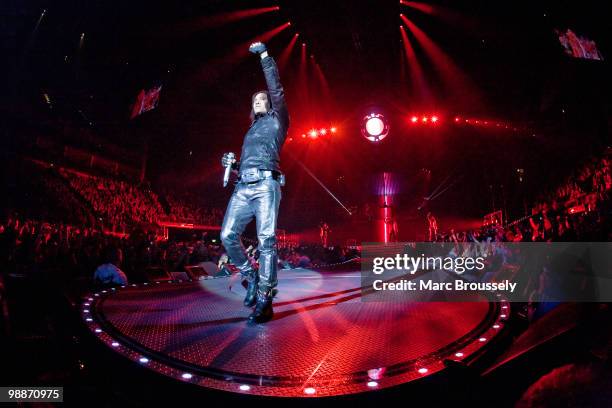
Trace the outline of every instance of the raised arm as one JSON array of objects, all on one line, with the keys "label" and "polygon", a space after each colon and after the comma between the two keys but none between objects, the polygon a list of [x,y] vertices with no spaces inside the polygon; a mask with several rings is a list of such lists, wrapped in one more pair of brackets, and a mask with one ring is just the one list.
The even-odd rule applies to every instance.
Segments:
[{"label": "raised arm", "polygon": [[283,87],[281,83],[277,65],[272,57],[268,53],[263,42],[252,43],[249,49],[252,52],[260,55],[262,67],[270,96],[272,109],[276,111],[285,130],[289,128],[289,116]]}]

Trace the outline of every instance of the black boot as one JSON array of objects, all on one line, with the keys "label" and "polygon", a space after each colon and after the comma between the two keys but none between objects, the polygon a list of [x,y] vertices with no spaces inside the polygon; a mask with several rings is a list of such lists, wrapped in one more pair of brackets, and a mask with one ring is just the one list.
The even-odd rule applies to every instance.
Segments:
[{"label": "black boot", "polygon": [[251,325],[254,324],[264,323],[272,319],[273,315],[272,301],[272,297],[270,291],[263,292],[258,290],[257,297],[257,303],[255,308],[253,312],[249,317],[247,323]]},{"label": "black boot", "polygon": [[257,300],[257,295],[258,281],[255,279],[251,279],[248,283],[247,288],[246,286],[247,292],[244,301],[244,306],[248,307],[252,307],[256,304]]}]

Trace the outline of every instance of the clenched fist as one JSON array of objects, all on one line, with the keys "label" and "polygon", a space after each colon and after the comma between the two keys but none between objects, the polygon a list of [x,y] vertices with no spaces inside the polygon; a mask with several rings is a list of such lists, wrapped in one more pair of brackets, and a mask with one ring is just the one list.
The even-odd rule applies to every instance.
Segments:
[{"label": "clenched fist", "polygon": [[267,51],[266,45],[261,42],[255,42],[251,44],[249,48],[249,51],[254,54],[260,54],[266,51]]}]

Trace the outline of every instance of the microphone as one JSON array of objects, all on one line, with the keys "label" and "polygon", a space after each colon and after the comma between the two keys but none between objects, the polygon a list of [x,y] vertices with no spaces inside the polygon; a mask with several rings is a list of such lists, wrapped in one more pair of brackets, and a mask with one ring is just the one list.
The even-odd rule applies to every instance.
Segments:
[{"label": "microphone", "polygon": [[226,187],[229,181],[230,174],[232,166],[232,162],[235,158],[235,154],[232,152],[228,152],[230,153],[227,153],[228,164],[225,169],[223,181],[223,187]]}]

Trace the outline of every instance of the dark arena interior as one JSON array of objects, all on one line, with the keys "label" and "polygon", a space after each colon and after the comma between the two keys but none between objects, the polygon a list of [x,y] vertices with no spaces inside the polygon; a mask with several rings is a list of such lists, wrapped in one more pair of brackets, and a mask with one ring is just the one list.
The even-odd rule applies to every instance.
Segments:
[{"label": "dark arena interior", "polygon": [[496,2],[480,0],[385,1],[218,0],[148,1],[2,0],[1,21],[0,159],[2,170],[0,217],[0,402],[21,406],[146,407],[169,403],[175,406],[371,406],[377,404],[477,407],[612,407],[612,250],[612,94],[610,74],[612,27],[603,2],[535,1]]}]

